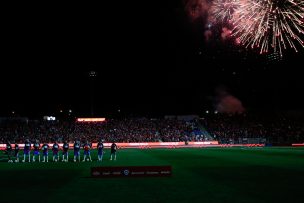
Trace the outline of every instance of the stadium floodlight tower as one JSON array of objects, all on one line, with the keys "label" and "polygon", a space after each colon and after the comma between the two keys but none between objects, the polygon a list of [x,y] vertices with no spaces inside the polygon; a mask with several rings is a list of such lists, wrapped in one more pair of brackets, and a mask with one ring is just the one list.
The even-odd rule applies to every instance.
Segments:
[{"label": "stadium floodlight tower", "polygon": [[95,98],[95,81],[97,77],[97,72],[93,70],[90,70],[88,74],[90,82],[90,109],[91,117],[94,117],[94,110],[95,100],[94,102]]}]

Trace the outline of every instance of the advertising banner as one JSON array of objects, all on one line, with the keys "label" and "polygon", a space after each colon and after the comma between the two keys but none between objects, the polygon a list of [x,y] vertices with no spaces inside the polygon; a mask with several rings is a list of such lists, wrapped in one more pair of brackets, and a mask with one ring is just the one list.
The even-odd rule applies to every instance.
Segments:
[{"label": "advertising banner", "polygon": [[170,166],[120,166],[118,167],[92,167],[91,170],[91,177],[98,178],[104,178],[123,177],[167,177],[172,175],[172,167]]}]

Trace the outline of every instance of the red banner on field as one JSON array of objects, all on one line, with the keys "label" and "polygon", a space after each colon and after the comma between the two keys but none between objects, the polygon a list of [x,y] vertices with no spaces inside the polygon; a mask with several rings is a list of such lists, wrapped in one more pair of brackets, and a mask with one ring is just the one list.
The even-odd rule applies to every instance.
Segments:
[{"label": "red banner on field", "polygon": [[172,175],[172,167],[170,166],[128,166],[124,167],[123,166],[119,167],[92,167],[91,170],[91,176],[96,178],[121,177],[163,177],[161,176],[167,177]]},{"label": "red banner on field", "polygon": [[304,143],[299,143],[301,144],[292,144],[293,147],[304,147]]}]

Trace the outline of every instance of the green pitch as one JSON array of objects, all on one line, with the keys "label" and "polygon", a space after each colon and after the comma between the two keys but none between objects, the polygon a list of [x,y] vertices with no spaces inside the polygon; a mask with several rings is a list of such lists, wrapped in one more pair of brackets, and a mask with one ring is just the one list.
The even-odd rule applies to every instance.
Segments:
[{"label": "green pitch", "polygon": [[[102,163],[94,161],[93,162],[77,163],[72,162],[66,163],[59,162],[39,163],[13,163],[0,162],[1,193],[0,202],[38,202],[42,203],[73,202],[139,202],[143,203],[154,202],[220,202],[304,202],[304,148],[252,148],[248,149],[234,148],[202,148],[198,149],[123,149],[118,152],[117,161],[109,161],[109,151],[107,150]],[[167,177],[96,179],[90,178],[90,166],[134,166],[147,165],[170,165],[174,168],[172,177]],[[93,159],[97,159],[96,152],[93,152]]]}]

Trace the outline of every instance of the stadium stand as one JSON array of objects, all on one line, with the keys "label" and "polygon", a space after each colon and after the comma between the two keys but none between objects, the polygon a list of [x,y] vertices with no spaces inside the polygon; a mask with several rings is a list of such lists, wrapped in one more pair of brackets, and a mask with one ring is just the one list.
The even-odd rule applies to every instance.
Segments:
[{"label": "stadium stand", "polygon": [[150,119],[144,118],[122,119],[107,119],[106,122],[98,123],[92,122],[88,123],[84,123],[72,121],[43,121],[19,120],[1,120],[0,125],[0,143],[5,143],[9,140],[21,143],[26,139],[34,140],[38,139],[40,143],[57,141],[61,143],[64,141],[72,142],[76,139],[82,141],[89,140],[92,142],[98,142],[101,138],[106,142],[122,142],[126,143],[143,142],[162,142],[209,141],[216,140],[223,144],[244,144],[289,143],[300,143],[304,142],[304,129],[303,120],[299,119],[291,119],[283,116],[269,117],[265,117],[244,114],[240,115],[233,115],[217,114],[201,119],[188,120],[168,119]]}]

